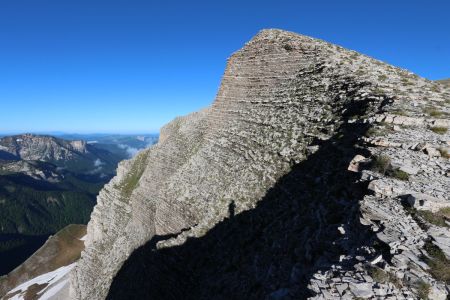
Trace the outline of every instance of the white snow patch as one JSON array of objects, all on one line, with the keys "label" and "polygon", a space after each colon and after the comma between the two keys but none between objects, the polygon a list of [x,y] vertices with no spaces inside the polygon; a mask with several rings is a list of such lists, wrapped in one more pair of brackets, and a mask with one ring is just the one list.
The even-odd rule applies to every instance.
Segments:
[{"label": "white snow patch", "polygon": [[42,292],[44,294],[40,295],[39,300],[49,300],[59,292],[65,286],[69,283],[69,279],[70,278],[66,277],[65,278],[56,284],[51,286],[50,286]]},{"label": "white snow patch", "polygon": [[38,294],[40,296],[39,299],[48,299],[54,295],[60,290],[64,287],[68,280],[68,274],[74,267],[77,263],[72,263],[72,264],[65,266],[59,268],[51,272],[46,273],[32,279],[18,286],[9,292],[7,294],[12,294],[20,292],[12,297],[11,300],[23,300],[26,292],[29,287],[35,284],[39,285],[48,284],[46,288]]}]

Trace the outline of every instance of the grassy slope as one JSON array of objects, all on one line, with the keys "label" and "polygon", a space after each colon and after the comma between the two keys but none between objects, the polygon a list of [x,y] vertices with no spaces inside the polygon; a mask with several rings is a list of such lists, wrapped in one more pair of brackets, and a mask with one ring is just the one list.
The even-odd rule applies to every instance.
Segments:
[{"label": "grassy slope", "polygon": [[0,297],[16,286],[30,279],[45,273],[50,272],[56,269],[70,264],[79,259],[81,252],[84,248],[84,242],[80,240],[86,233],[86,226],[72,224],[64,228],[54,235],[49,238],[44,245],[22,264],[11,272],[6,276],[0,277]]}]

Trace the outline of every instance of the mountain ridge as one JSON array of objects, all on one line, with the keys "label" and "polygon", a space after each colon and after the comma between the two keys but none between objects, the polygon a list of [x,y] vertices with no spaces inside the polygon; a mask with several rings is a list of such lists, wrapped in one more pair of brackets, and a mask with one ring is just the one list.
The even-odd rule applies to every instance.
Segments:
[{"label": "mountain ridge", "polygon": [[[0,141],[1,150],[5,151],[14,155],[19,159],[34,160],[51,160],[70,159],[73,155],[68,151],[74,151],[82,154],[87,152],[86,146],[86,142],[81,140],[67,141],[48,135],[24,134],[2,137]],[[32,152],[33,149],[36,152]]]},{"label": "mountain ridge", "polygon": [[120,159],[103,149],[97,148],[83,140],[67,140],[51,136],[30,134],[24,134],[20,135],[8,136],[0,138],[0,157],[9,160],[39,161],[53,164],[61,168],[67,168],[82,173],[90,172],[95,167],[103,166],[105,173],[114,173],[114,168],[109,167],[111,164],[115,166]]},{"label": "mountain ridge", "polygon": [[[101,191],[89,224],[85,250],[72,275],[72,296],[76,299],[114,299],[128,297],[163,299],[177,299],[181,295],[196,299],[248,297],[253,298],[303,298],[307,296],[327,297],[335,292],[338,285],[344,287],[341,293],[354,297],[373,297],[384,294],[396,295],[417,294],[416,282],[424,281],[431,293],[446,296],[445,286],[427,273],[408,274],[412,279],[401,288],[372,278],[357,257],[367,262],[381,260],[375,271],[392,272],[382,264],[407,272],[384,247],[400,237],[371,232],[370,228],[378,197],[371,198],[370,192],[385,198],[390,196],[375,178],[386,177],[377,173],[362,173],[361,178],[345,171],[353,156],[360,155],[373,161],[381,149],[369,147],[383,144],[389,152],[390,144],[384,138],[376,139],[376,129],[382,124],[426,124],[420,118],[430,103],[447,103],[437,84],[400,69],[323,41],[279,30],[264,30],[229,58],[220,88],[212,106],[200,112],[176,119],[164,127],[158,145],[119,165],[117,176]],[[269,217],[282,220],[284,214],[293,215],[285,220],[292,228],[281,223],[280,228],[286,229],[268,235],[276,244],[261,244],[261,248],[249,250],[250,256],[244,253],[224,252],[235,244],[244,247],[245,241],[255,235],[251,227],[270,231]],[[233,220],[241,220],[241,213],[249,217],[243,222],[253,224],[249,229],[239,228],[250,236],[226,244],[215,250],[220,238],[214,244],[207,243],[210,230],[227,242],[226,236],[233,236]],[[264,202],[289,203],[286,211],[273,207],[278,216],[262,211],[263,219],[252,216]],[[412,243],[404,254],[393,249],[396,258],[415,257],[423,244]],[[442,145],[439,135],[420,127],[420,132],[431,144]],[[448,126],[448,120],[435,118],[427,126]],[[220,264],[228,265],[222,255],[241,263],[221,270]],[[192,280],[173,289],[169,285],[183,280],[190,275]],[[315,220],[320,229],[310,229],[295,218],[309,224]],[[279,251],[285,247],[294,247],[285,258]],[[408,116],[390,116],[388,112],[406,111]],[[195,254],[193,244],[198,244],[198,248],[212,253]],[[394,199],[385,202],[399,210],[400,203]],[[262,260],[259,267],[250,267],[255,256]],[[278,258],[278,267],[267,262],[268,257]],[[449,180],[435,180],[445,190]],[[432,196],[441,198],[446,196],[434,188]],[[336,282],[331,287],[325,283],[334,278],[332,274],[336,274]],[[307,169],[314,170],[315,179],[307,177]],[[363,225],[356,212],[365,211]],[[283,240],[283,235],[293,236],[290,244]],[[340,270],[332,267],[337,265],[353,264]],[[397,156],[388,152],[395,159],[393,171],[399,163]],[[398,224],[385,221],[396,232]],[[415,222],[410,223],[415,232],[421,231]],[[345,272],[355,279],[345,282]],[[365,280],[364,276],[377,283],[378,287]],[[336,251],[344,251],[343,262]],[[448,114],[448,106],[444,106],[445,111],[436,115]],[[279,185],[278,195],[270,192]],[[364,137],[372,126],[371,137]],[[417,237],[425,242],[426,233]],[[332,206],[344,210],[340,214]],[[367,233],[367,240],[359,236]],[[408,189],[418,189],[412,184]]]},{"label": "mountain ridge", "polygon": [[230,57],[215,102],[206,109],[172,121],[163,128],[158,144],[119,164],[117,175],[102,189],[88,225],[85,250],[71,275],[71,298],[76,299],[114,299],[133,298],[178,299],[182,296],[195,299],[265,298],[269,299],[328,298],[427,297],[445,300],[448,288],[448,276],[438,265],[448,265],[446,225],[434,227],[449,201],[445,192],[449,187],[447,149],[449,144],[448,93],[438,84],[357,53],[316,39],[280,30],[264,30]]}]

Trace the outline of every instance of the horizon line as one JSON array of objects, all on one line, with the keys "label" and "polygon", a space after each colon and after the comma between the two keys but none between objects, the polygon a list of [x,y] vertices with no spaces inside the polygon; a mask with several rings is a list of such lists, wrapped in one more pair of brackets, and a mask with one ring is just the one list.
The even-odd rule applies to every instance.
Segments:
[{"label": "horizon line", "polygon": [[127,132],[113,131],[94,131],[86,132],[78,131],[80,132],[74,131],[26,131],[19,130],[15,131],[0,131],[0,135],[20,135],[24,134],[49,135],[109,135],[113,134],[118,135],[149,135],[160,134],[159,130],[157,131],[131,131]]}]

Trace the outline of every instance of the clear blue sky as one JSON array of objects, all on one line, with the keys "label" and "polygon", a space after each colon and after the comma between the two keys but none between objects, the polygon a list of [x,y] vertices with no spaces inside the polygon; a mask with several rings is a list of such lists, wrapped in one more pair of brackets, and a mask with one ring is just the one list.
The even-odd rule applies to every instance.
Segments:
[{"label": "clear blue sky", "polygon": [[87,132],[154,132],[176,116],[183,115],[209,105],[213,100],[224,69],[227,57],[263,28],[281,28],[323,39],[405,68],[429,79],[450,78],[450,1],[446,0],[389,0],[368,1],[360,0],[298,1],[230,0],[224,1],[54,0],[8,0],[0,1],[0,132],[46,131]]}]

